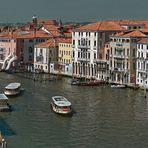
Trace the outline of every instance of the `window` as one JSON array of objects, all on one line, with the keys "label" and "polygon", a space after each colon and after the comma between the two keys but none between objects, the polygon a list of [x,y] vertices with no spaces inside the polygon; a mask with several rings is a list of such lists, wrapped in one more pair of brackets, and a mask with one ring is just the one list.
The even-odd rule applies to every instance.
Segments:
[{"label": "window", "polygon": [[29,61],[32,61],[32,56],[30,54],[29,59]]},{"label": "window", "polygon": [[128,39],[126,39],[126,41],[128,44],[130,40]]},{"label": "window", "polygon": [[96,36],[96,32],[95,31],[94,36]]},{"label": "window", "polygon": [[78,45],[80,45],[80,40],[78,40]]},{"label": "window", "polygon": [[127,70],[128,68],[128,61],[127,63]]},{"label": "window", "polygon": [[143,58],[143,51],[141,54],[141,58]]},{"label": "window", "polygon": [[29,42],[32,43],[34,41],[31,39],[29,39]]},{"label": "window", "polygon": [[40,55],[41,57],[43,53],[43,49],[40,49],[39,57]]},{"label": "window", "polygon": [[94,53],[94,59],[96,59],[96,53]]},{"label": "window", "polygon": [[90,53],[88,53],[88,57],[90,60]]},{"label": "window", "polygon": [[127,56],[129,56],[129,47],[127,50]]},{"label": "window", "polygon": [[134,47],[133,52],[133,57],[135,57],[135,51],[136,51]]},{"label": "window", "polygon": [[78,52],[78,58],[80,58],[80,52]]},{"label": "window", "polygon": [[100,32],[100,38],[102,38],[103,34],[103,32]]},{"label": "window", "polygon": [[96,39],[94,42],[94,46],[96,46]]},{"label": "window", "polygon": [[30,53],[34,52],[33,51],[32,47],[29,47],[28,52]]},{"label": "window", "polygon": [[90,39],[89,41],[89,47],[90,45]]},{"label": "window", "polygon": [[112,55],[112,48],[111,46],[110,54]]}]

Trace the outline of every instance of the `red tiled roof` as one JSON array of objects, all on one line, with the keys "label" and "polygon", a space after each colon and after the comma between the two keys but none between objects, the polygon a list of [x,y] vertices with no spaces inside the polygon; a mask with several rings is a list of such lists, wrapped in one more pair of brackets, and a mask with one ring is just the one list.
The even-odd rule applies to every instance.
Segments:
[{"label": "red tiled roof", "polygon": [[129,31],[117,33],[114,35],[111,36],[122,37],[146,37],[146,35],[144,33],[139,30],[132,30],[134,31]]},{"label": "red tiled roof", "polygon": [[144,38],[146,39],[142,39],[137,43],[148,43],[148,38]]},{"label": "red tiled roof", "polygon": [[118,32],[120,33],[116,33],[115,35],[111,35],[111,36],[115,36],[118,37],[119,35],[119,37],[124,35],[126,33],[122,32]]},{"label": "red tiled roof", "polygon": [[58,42],[61,43],[72,43],[72,38],[60,38],[62,39]]},{"label": "red tiled roof", "polygon": [[54,38],[56,39],[51,38],[46,41],[36,45],[36,47],[41,47],[39,48],[44,47],[56,47],[60,44],[58,43],[62,43],[70,40],[71,39],[63,38]]},{"label": "red tiled roof", "polygon": [[140,31],[139,30],[135,30],[131,32],[123,35],[121,36],[130,37],[146,37],[146,35]]},{"label": "red tiled roof", "polygon": [[98,31],[96,30],[107,31],[121,31],[126,30],[117,23],[113,21],[98,21],[100,22],[91,23],[80,27],[75,30],[91,30]]},{"label": "red tiled roof", "polygon": [[49,31],[59,31],[59,26],[51,25],[43,25],[43,27],[47,29]]},{"label": "red tiled roof", "polygon": [[27,39],[34,38],[48,38],[53,36],[45,32],[40,30],[41,31],[35,31],[37,32],[33,31],[28,31],[28,33],[26,32],[27,33],[23,32],[19,32],[16,34],[14,34],[14,37],[17,38]]}]

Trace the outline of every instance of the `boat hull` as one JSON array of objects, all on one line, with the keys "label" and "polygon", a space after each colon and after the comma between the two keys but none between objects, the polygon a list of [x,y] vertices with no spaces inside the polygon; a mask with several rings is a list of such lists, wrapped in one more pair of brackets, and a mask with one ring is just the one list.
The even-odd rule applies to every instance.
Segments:
[{"label": "boat hull", "polygon": [[124,85],[111,85],[111,88],[126,88],[126,86]]},{"label": "boat hull", "polygon": [[7,112],[12,111],[11,108],[11,106],[7,105],[9,106],[1,107],[0,108],[0,112]]},{"label": "boat hull", "polygon": [[21,84],[19,83],[10,83],[10,84],[6,86],[4,90],[4,94],[8,96],[15,96],[19,94],[20,94],[21,90]]},{"label": "boat hull", "polygon": [[20,90],[16,92],[4,91],[4,94],[8,96],[15,96],[20,94]]},{"label": "boat hull", "polygon": [[51,103],[51,108],[53,111],[54,112],[61,115],[68,115],[72,114],[72,109],[71,108],[66,110],[64,110],[54,106],[55,105]]}]

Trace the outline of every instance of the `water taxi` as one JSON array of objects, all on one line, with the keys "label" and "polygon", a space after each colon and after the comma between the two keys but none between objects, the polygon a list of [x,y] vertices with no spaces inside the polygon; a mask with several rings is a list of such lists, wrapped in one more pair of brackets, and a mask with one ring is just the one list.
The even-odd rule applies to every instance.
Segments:
[{"label": "water taxi", "polygon": [[52,110],[56,113],[66,115],[67,114],[71,114],[72,112],[71,102],[68,101],[65,97],[61,96],[54,96],[52,97],[51,106]]},{"label": "water taxi", "polygon": [[11,109],[10,105],[8,103],[8,99],[6,95],[4,94],[0,94],[0,111],[10,111]]},{"label": "water taxi", "polygon": [[21,89],[21,83],[13,82],[15,83],[11,83],[6,86],[4,90],[4,94],[8,96],[12,96],[17,95],[20,93]]}]

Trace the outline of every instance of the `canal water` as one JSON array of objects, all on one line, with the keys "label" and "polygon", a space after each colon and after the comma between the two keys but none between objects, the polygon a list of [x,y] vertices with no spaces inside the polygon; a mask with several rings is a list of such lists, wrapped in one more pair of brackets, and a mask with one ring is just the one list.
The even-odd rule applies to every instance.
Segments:
[{"label": "canal water", "polygon": [[[109,86],[96,86],[92,87],[84,86],[72,86],[68,83],[71,79],[67,78],[63,78],[62,80],[48,81],[35,81],[18,76],[15,74],[0,73],[0,91],[3,92],[3,88],[10,82],[21,82],[24,89],[20,96],[14,97],[9,97],[9,102],[13,108],[13,112],[0,112],[0,129],[8,144],[8,148],[144,148],[148,147],[148,98],[144,98],[144,94],[142,90],[122,89],[114,89]],[[50,107],[50,100],[53,95],[62,95],[68,98],[71,102],[75,111],[72,117],[65,117],[55,114]]]}]

